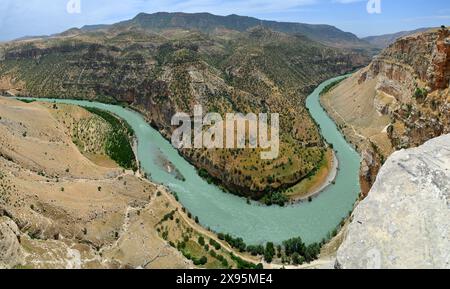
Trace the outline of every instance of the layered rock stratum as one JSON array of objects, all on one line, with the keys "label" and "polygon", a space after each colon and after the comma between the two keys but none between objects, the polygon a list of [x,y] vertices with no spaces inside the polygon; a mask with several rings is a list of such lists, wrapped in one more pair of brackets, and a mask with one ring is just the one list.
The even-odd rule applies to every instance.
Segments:
[{"label": "layered rock stratum", "polygon": [[341,268],[450,268],[450,146],[450,135],[445,135],[429,141],[420,147],[396,152],[389,158],[379,172],[377,179],[368,196],[358,206],[354,212],[343,242],[337,253],[336,267]]},{"label": "layered rock stratum", "polygon": [[431,139],[450,132],[450,96],[449,92],[450,74],[450,32],[448,28],[442,27],[400,38],[375,57],[369,66],[359,71],[343,82],[328,94],[324,96],[322,102],[347,137],[358,149],[364,157],[362,165],[361,178],[362,193],[366,196],[373,183],[379,169],[387,157],[396,150],[418,146]]}]

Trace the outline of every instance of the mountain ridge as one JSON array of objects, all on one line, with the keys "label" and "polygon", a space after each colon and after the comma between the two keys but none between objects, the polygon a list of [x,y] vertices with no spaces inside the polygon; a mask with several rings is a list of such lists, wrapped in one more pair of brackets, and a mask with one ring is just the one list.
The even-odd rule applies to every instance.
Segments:
[{"label": "mountain ridge", "polygon": [[429,27],[431,28],[421,28],[413,30],[403,31],[393,33],[378,35],[361,38],[362,40],[366,41],[376,47],[380,49],[383,49],[394,43],[397,39],[407,36],[433,29],[433,28]]},{"label": "mountain ridge", "polygon": [[270,20],[263,20],[252,17],[233,14],[225,16],[221,16],[208,13],[188,13],[176,12],[172,13],[166,12],[151,13],[138,13],[134,18],[109,25],[91,25],[83,26],[81,30],[89,31],[114,28],[129,25],[135,25],[141,28],[154,29],[181,28],[196,29],[202,32],[211,32],[215,29],[223,28],[243,32],[255,26],[263,26],[272,30],[290,34],[302,34],[314,40],[328,45],[340,47],[351,47],[368,48],[370,45],[350,32],[346,32],[339,29],[334,26],[325,24],[311,24],[292,22],[282,22]]}]

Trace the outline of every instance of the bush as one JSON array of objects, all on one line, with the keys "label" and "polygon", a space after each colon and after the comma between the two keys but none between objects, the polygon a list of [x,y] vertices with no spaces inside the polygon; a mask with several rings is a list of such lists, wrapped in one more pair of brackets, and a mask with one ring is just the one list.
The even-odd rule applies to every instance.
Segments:
[{"label": "bush", "polygon": [[216,250],[220,250],[221,249],[221,245],[216,241],[212,239],[210,239],[209,244],[215,248]]},{"label": "bush", "polygon": [[247,246],[243,240],[242,238],[235,238],[228,234],[224,234],[226,235],[220,236],[223,237],[223,241],[224,240],[234,248],[239,250],[241,252],[245,252],[247,247]]},{"label": "bush", "polygon": [[261,245],[253,246],[255,245],[250,245],[248,246],[247,247],[247,252],[254,256],[260,255],[264,255],[265,250],[263,246]]},{"label": "bush", "polygon": [[275,205],[284,206],[289,200],[287,196],[284,193],[280,192],[276,192],[266,195],[263,199],[264,203],[268,206]]},{"label": "bush", "polygon": [[271,263],[275,254],[275,251],[274,244],[270,242],[266,244],[266,248],[264,254],[264,260],[269,263]]},{"label": "bush", "polygon": [[417,88],[414,94],[414,98],[416,98],[418,100],[422,100],[427,97],[428,93],[426,89]]},{"label": "bush", "polygon": [[199,259],[194,259],[193,261],[194,265],[199,266],[205,265],[207,262],[208,261],[206,256],[203,256]]},{"label": "bush", "polygon": [[287,256],[291,256],[292,254],[297,253],[300,255],[304,255],[305,251],[305,245],[300,237],[296,238],[294,238],[287,240],[283,242],[283,245],[285,249],[285,253]]}]

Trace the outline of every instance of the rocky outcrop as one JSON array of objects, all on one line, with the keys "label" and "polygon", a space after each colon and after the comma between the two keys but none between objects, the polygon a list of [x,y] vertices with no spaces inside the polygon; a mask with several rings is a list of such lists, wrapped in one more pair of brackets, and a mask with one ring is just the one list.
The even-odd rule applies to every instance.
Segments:
[{"label": "rocky outcrop", "polygon": [[[412,94],[419,84],[422,84],[431,91],[448,88],[450,77],[450,45],[449,41],[450,33],[448,29],[443,28],[439,30],[435,30],[402,38],[398,40],[387,48],[378,56],[374,59],[369,67],[368,78],[381,76],[379,89],[395,96],[398,100],[405,101],[411,100]],[[404,92],[401,94],[394,94],[397,93]]]},{"label": "rocky outcrop", "polygon": [[372,79],[377,79],[377,94],[394,99],[388,103],[378,104],[382,112],[390,115],[393,124],[389,132],[389,136],[395,149],[407,148],[420,145],[432,138],[450,132],[448,108],[449,108],[450,61],[450,31],[444,27],[440,29],[418,34],[400,39],[385,50],[371,63],[364,74],[364,78],[360,80],[361,83]]},{"label": "rocky outcrop", "polygon": [[19,241],[20,233],[19,229],[15,223],[12,220],[5,216],[1,216],[0,219],[0,268],[11,268],[20,265],[23,261],[23,253],[22,248]]},{"label": "rocky outcrop", "polygon": [[362,154],[362,158],[360,172],[361,197],[366,198],[372,186],[375,181],[379,171],[385,160],[383,156],[373,142],[370,146],[363,150]]},{"label": "rocky outcrop", "polygon": [[450,135],[446,135],[427,142],[421,147],[397,152],[392,155],[381,169],[376,181],[367,198],[361,202],[352,215],[352,220],[342,244],[338,251],[336,267],[343,268],[450,268],[450,149],[448,145],[450,141]]},{"label": "rocky outcrop", "polygon": [[[344,134],[358,149],[363,157],[360,177],[363,197],[367,194],[374,182],[383,159],[387,158],[393,151],[419,146],[431,139],[450,132],[450,96],[449,92],[450,74],[450,32],[448,28],[433,29],[401,38],[389,46],[373,59],[370,65],[354,74],[328,94],[323,97],[323,103],[330,114],[343,130]],[[353,107],[347,104],[353,102]],[[374,150],[374,146],[380,149]]]}]

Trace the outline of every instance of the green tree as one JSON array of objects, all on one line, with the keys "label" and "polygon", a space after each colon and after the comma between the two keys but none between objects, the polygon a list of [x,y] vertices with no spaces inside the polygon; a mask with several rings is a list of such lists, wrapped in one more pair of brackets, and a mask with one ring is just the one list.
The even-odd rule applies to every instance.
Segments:
[{"label": "green tree", "polygon": [[268,242],[266,245],[265,251],[264,254],[264,258],[266,262],[271,263],[275,254],[275,250],[274,245],[272,242]]}]

